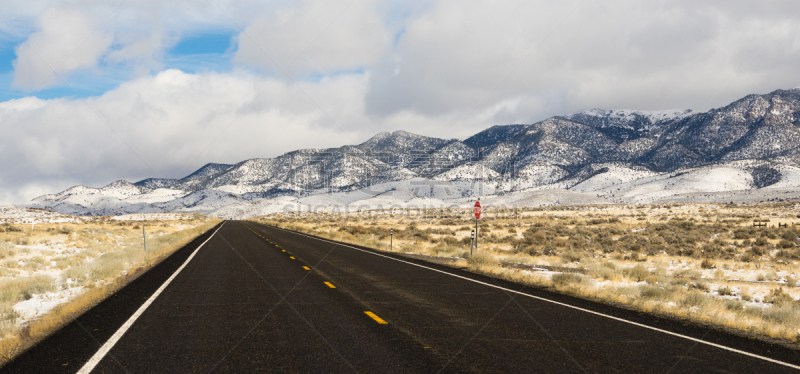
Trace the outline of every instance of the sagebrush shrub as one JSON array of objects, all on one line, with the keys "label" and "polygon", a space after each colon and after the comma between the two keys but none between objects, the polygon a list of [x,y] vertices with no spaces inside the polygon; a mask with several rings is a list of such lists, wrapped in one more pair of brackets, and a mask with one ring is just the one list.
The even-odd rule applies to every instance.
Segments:
[{"label": "sagebrush shrub", "polygon": [[583,281],[583,277],[581,275],[572,273],[560,273],[552,275],[552,280],[553,284],[558,285],[562,285],[575,284],[579,283]]}]

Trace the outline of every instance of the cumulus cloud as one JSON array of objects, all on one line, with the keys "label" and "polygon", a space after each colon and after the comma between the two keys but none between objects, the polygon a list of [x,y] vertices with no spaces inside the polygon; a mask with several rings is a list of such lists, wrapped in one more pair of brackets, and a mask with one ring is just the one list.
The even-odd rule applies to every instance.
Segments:
[{"label": "cumulus cloud", "polygon": [[528,122],[545,116],[591,107],[651,109],[678,108],[708,109],[747,94],[795,85],[800,75],[793,67],[800,57],[797,38],[800,25],[792,21],[800,5],[784,2],[771,7],[740,3],[696,4],[692,2],[641,2],[624,0],[612,2],[547,2],[513,1],[502,2],[442,0],[435,3],[418,17],[409,21],[392,57],[374,68],[367,99],[369,113],[380,115],[407,110],[430,115],[459,111],[466,114],[473,108],[486,109],[508,100],[548,102],[544,111],[521,109],[519,119]]},{"label": "cumulus cloud", "polygon": [[279,72],[285,68],[290,72],[298,72],[302,74],[320,74],[368,68],[384,55],[390,40],[375,1],[361,1],[339,0],[337,1],[303,1],[296,5],[278,9],[255,19],[238,36],[238,49],[234,57],[234,61],[274,73]]},{"label": "cumulus cloud", "polygon": [[179,40],[176,35],[168,35],[162,31],[156,30],[148,34],[138,33],[126,33],[117,36],[116,40],[120,47],[111,51],[105,56],[104,61],[113,64],[120,64],[125,63],[132,64],[142,72],[157,71],[163,66],[162,62],[165,51]]},{"label": "cumulus cloud", "polygon": [[76,69],[93,67],[112,43],[113,37],[96,28],[89,18],[75,10],[67,9],[49,8],[43,12],[38,21],[40,29],[28,37],[26,42],[16,49],[17,58],[14,62],[15,73],[13,86],[27,90],[39,89],[54,85],[59,82],[59,76],[64,77]]}]

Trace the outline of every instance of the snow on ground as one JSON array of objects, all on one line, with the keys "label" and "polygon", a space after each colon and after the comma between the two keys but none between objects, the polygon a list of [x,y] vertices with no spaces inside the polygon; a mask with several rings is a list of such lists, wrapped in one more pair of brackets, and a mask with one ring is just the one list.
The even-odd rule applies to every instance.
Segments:
[{"label": "snow on ground", "polygon": [[614,165],[607,165],[609,171],[595,175],[569,189],[578,192],[590,192],[608,190],[613,190],[613,188],[626,183],[656,176],[660,173],[653,172],[648,170],[636,170],[622,166]]},{"label": "snow on ground", "polygon": [[14,207],[15,206],[0,206],[0,223],[36,224],[43,223],[62,223],[81,222],[86,220],[87,218],[52,212],[39,209]]},{"label": "snow on ground", "polygon": [[146,213],[142,214],[132,214],[122,215],[111,217],[112,220],[129,221],[156,220],[168,221],[171,220],[178,220],[195,219],[198,217],[194,214],[180,213]]},{"label": "snow on ground", "polygon": [[157,203],[169,201],[187,195],[184,191],[165,188],[159,188],[145,194],[134,195],[124,199],[122,201],[129,204],[146,203]]},{"label": "snow on ground", "polygon": [[30,321],[40,317],[46,314],[54,308],[74,298],[83,292],[83,286],[79,286],[46,293],[33,295],[30,299],[18,302],[12,307],[18,315],[16,322],[17,326],[22,326]]},{"label": "snow on ground", "polygon": [[493,170],[485,166],[481,163],[467,163],[449,170],[434,177],[435,180],[445,181],[469,179],[469,180],[476,179],[482,179],[484,180],[497,178],[500,174]]},{"label": "snow on ground", "polygon": [[752,176],[740,169],[724,167],[707,167],[684,173],[680,173],[670,178],[657,180],[627,189],[620,195],[624,200],[639,204],[652,203],[661,199],[680,194],[704,192],[716,192],[738,190],[747,190],[752,184]]}]

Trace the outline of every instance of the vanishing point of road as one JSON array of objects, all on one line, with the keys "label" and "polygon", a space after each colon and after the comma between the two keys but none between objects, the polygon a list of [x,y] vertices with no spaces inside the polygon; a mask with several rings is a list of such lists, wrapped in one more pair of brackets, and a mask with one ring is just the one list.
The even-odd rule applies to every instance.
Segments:
[{"label": "vanishing point of road", "polygon": [[709,373],[796,372],[800,364],[800,353],[787,347],[725,333],[721,331],[592,302],[358,246],[348,245],[246,221],[227,221],[198,238],[72,322],[2,368],[0,372],[53,373],[59,372],[126,373],[290,372],[311,373],[521,373],[534,372]]}]

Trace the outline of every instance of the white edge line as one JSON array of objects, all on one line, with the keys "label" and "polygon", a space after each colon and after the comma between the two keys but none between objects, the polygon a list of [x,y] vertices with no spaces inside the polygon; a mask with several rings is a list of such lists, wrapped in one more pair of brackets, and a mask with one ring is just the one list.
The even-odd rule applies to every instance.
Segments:
[{"label": "white edge line", "polygon": [[144,312],[187,265],[195,255],[219,230],[225,224],[224,220],[221,226],[207,239],[195,249],[191,255],[184,262],[151,296],[115,333],[84,365],[78,372],[78,374],[89,374],[95,367],[113,347],[127,331]]},{"label": "white edge line", "polygon": [[367,253],[423,268],[473,282],[521,295],[555,304],[618,321],[682,338],[714,347],[748,356],[799,370],[800,366],[795,365],[733,348],[699,339],[654,327],[620,318],[571,305],[541,297],[532,295],[465,277],[415,263],[402,260],[381,254],[351,246],[346,244],[325,239],[299,232],[280,228],[272,226],[266,226],[281,230],[299,234],[311,238],[351,248]]}]

